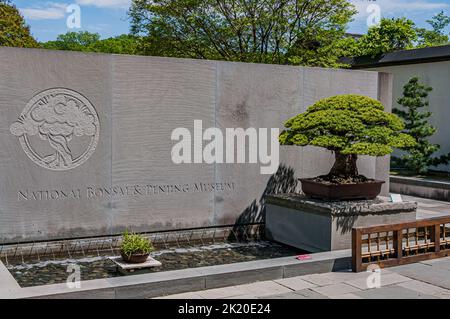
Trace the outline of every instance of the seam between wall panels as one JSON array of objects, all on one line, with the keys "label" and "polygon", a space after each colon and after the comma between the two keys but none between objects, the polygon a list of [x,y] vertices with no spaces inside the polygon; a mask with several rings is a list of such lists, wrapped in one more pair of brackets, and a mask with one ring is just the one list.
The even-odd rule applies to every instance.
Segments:
[{"label": "seam between wall panels", "polygon": [[[304,106],[305,102],[305,81],[306,75],[305,77],[306,71],[306,67],[301,67],[299,68],[303,70],[303,76],[300,83],[302,87],[302,95],[303,97],[301,102],[300,100],[299,114],[300,112]],[[304,148],[301,148],[300,153],[301,158],[299,158],[299,159],[301,163],[301,172],[303,175],[304,169],[304,158],[303,154],[304,152]],[[299,176],[303,178],[305,176]]]},{"label": "seam between wall panels", "polygon": [[[113,126],[113,105],[115,97],[114,98],[115,86],[115,81],[116,83],[115,76],[115,56],[111,55],[110,58],[110,84],[109,82],[110,90],[110,117],[109,121],[110,127],[110,153],[111,151],[110,160],[110,183],[113,188],[113,153],[114,155],[113,148],[113,131],[114,133]],[[113,228],[114,223],[113,219],[116,213],[113,213],[114,207],[113,203],[111,198],[111,202],[109,203],[110,209],[110,214],[109,219],[110,223],[109,227],[110,227],[109,233],[113,233],[114,226]]]},{"label": "seam between wall panels", "polygon": [[[218,102],[217,104],[218,96],[218,62],[216,61],[214,62],[215,72],[215,82],[214,103],[214,127],[217,127],[217,112]],[[217,191],[215,187],[214,189],[212,203],[213,210],[212,215],[213,213],[212,220],[213,224],[217,223],[216,222],[216,193]],[[214,162],[214,170],[213,177],[214,183],[217,183],[217,162]]]},{"label": "seam between wall panels", "polygon": [[[300,103],[299,107],[298,112],[297,114],[301,112],[303,105],[304,107],[305,101],[305,67],[299,67],[299,76],[301,77],[299,80],[299,86],[301,97],[300,101],[298,102]],[[298,157],[299,157],[301,173],[303,174],[304,170],[304,155],[303,157],[304,150],[305,149],[301,148],[298,153]],[[297,177],[305,177],[303,176],[298,176],[297,174]],[[301,72],[302,73],[304,74],[302,76]],[[294,166],[295,168],[295,163]],[[297,184],[296,187],[298,186]]]}]

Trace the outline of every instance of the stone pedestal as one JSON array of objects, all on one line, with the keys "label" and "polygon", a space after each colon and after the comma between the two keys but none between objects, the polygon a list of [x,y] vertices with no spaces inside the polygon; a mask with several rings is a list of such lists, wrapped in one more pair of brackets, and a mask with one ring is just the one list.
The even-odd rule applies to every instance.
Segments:
[{"label": "stone pedestal", "polygon": [[311,252],[316,252],[346,249],[351,249],[351,231],[353,227],[367,226],[415,221],[416,217],[417,203],[413,202],[391,203],[388,198],[380,197],[374,200],[369,200],[334,202],[329,202],[311,199],[295,194],[281,194],[266,196],[266,238]]},{"label": "stone pedestal", "polygon": [[149,256],[145,262],[143,263],[128,263],[123,261],[122,257],[118,256],[120,257],[113,257],[109,259],[114,262],[116,265],[118,271],[125,275],[132,273],[136,274],[139,271],[143,272],[142,271],[147,269],[150,268],[156,267],[160,267],[162,266],[161,262],[160,262]]}]

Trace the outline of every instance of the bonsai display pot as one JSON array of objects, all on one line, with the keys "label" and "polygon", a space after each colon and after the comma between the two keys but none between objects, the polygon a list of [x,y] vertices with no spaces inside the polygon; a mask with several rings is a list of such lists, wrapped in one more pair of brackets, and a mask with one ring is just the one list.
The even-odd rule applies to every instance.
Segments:
[{"label": "bonsai display pot", "polygon": [[121,256],[124,262],[128,263],[137,264],[143,263],[146,262],[150,254],[133,254],[129,256],[121,252]]},{"label": "bonsai display pot", "polygon": [[318,182],[313,179],[300,179],[303,193],[307,196],[311,198],[326,200],[332,200],[336,201],[341,200],[346,200],[367,199],[365,200],[375,199],[381,192],[381,188],[385,181],[375,180],[362,183],[348,184],[333,184]]}]

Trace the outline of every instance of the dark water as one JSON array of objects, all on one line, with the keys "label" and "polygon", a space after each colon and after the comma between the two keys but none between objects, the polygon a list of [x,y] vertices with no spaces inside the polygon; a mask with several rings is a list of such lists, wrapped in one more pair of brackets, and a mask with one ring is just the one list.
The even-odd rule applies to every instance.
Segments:
[{"label": "dark water", "polygon": [[[152,253],[153,257],[162,263],[162,267],[145,270],[145,272],[156,272],[226,264],[281,257],[294,256],[306,252],[290,247],[270,242],[263,241],[261,242],[239,243],[224,243],[213,245],[160,250]],[[88,256],[78,259],[67,259],[42,261],[38,263],[26,264],[19,263],[7,265],[8,269],[22,287],[26,287],[59,283],[66,283],[69,274],[70,266],[75,264],[80,267],[81,273],[81,280],[89,280],[121,276],[123,275],[117,272],[115,264],[109,260],[109,256],[96,256]]]}]

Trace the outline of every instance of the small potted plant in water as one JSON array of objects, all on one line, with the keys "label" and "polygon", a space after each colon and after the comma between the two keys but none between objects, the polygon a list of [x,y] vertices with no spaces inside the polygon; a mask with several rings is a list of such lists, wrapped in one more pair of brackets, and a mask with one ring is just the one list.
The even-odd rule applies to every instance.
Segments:
[{"label": "small potted plant in water", "polygon": [[146,262],[150,254],[154,249],[154,248],[150,240],[141,235],[132,233],[125,231],[120,249],[121,255],[123,260],[128,263],[142,263]]},{"label": "small potted plant in water", "polygon": [[288,120],[285,124],[286,130],[280,134],[280,144],[304,146],[309,145],[321,147],[333,152],[335,156],[335,163],[328,174],[308,179],[301,179],[303,193],[310,197],[329,200],[372,199],[379,195],[383,181],[370,179],[358,173],[357,162],[358,155],[381,156],[387,155],[393,152],[393,148],[407,148],[417,144],[414,138],[401,132],[406,128],[404,122],[395,115],[384,111],[383,103],[368,97],[357,95],[339,95],[320,100],[308,108],[306,112],[300,114]]}]

